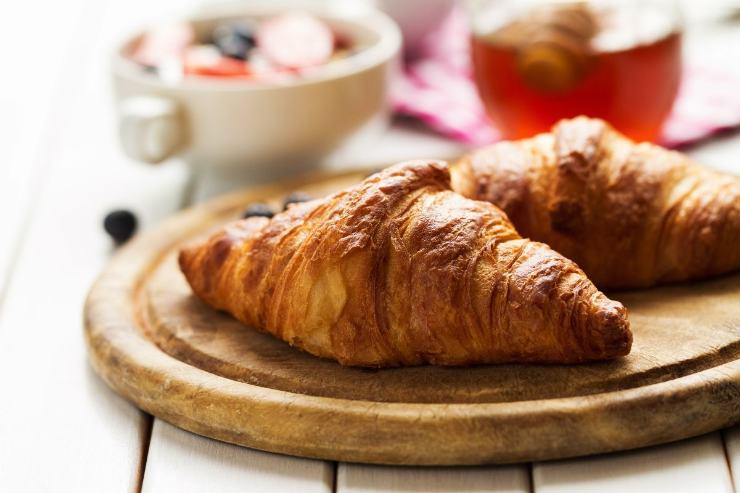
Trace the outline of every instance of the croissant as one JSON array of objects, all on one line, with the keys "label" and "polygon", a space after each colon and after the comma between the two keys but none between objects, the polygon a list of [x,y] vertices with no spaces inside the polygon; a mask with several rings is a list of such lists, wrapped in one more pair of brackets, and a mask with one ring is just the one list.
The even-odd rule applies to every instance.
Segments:
[{"label": "croissant", "polygon": [[489,203],[471,200],[451,191],[449,169],[445,163],[417,161],[392,166],[353,187],[321,199],[294,205],[271,219],[254,217],[228,225],[201,244],[180,251],[179,264],[195,294],[215,309],[227,311],[243,323],[269,333],[316,356],[334,359],[345,365],[372,367],[427,364],[456,365],[509,362],[569,363],[607,359],[628,354],[632,339],[625,307],[601,294],[576,265],[543,244],[521,238],[501,210]]},{"label": "croissant", "polygon": [[703,168],[683,155],[648,143],[635,144],[600,120],[581,117],[559,122],[550,133],[514,142],[503,142],[475,151],[454,164],[452,171],[453,188],[467,197],[489,201],[502,208],[522,235],[547,244],[579,265],[600,289],[647,287],[662,283],[700,279],[740,269],[740,178]]}]

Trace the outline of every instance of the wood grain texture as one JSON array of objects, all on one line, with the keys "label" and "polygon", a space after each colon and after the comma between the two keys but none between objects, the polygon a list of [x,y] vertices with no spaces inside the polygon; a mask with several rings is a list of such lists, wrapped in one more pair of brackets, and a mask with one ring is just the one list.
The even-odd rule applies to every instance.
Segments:
[{"label": "wood grain texture", "polygon": [[[693,286],[680,286],[633,293],[616,293],[611,296],[624,302],[630,309],[635,340],[632,354],[626,358],[590,365],[514,365],[478,366],[461,369],[429,366],[378,370],[343,367],[330,360],[320,359],[287,345],[282,341],[265,333],[247,329],[227,314],[215,312],[194,296],[179,270],[174,253],[165,258],[152,274],[142,295],[142,320],[148,336],[163,350],[177,359],[229,379],[301,394],[382,402],[439,402],[462,403],[506,402],[597,394],[670,380],[736,359],[740,353],[740,329],[727,320],[740,320],[740,308],[734,305],[740,294],[740,275],[704,283],[700,293]],[[671,339],[681,339],[682,345],[665,344]]]},{"label": "wood grain texture", "polygon": [[[157,316],[159,305],[175,303],[172,298],[157,298],[174,279],[155,281],[158,268],[182,242],[236,216],[246,203],[263,199],[279,202],[289,191],[300,187],[317,195],[361,178],[358,173],[319,179],[316,186],[294,183],[235,194],[193,209],[166,222],[157,231],[134,242],[118,255],[92,289],[86,308],[87,337],[93,365],[114,388],[146,410],[181,427],[219,439],[269,451],[349,461],[406,464],[468,464],[548,459],[637,447],[684,438],[732,424],[740,417],[740,361],[736,360],[739,316],[736,304],[721,301],[738,297],[740,278],[734,276],[697,285],[618,295],[632,309],[636,340],[643,339],[632,356],[611,369],[619,378],[602,380],[609,372],[597,365],[564,368],[540,367],[449,369],[448,382],[437,385],[439,369],[416,369],[417,377],[387,378],[376,390],[352,371],[337,366],[318,373],[325,386],[281,388],[271,380],[252,381],[254,372],[242,382],[227,374],[236,357],[227,343],[215,359],[202,358],[203,347],[212,352],[216,335],[232,342],[225,318],[203,307],[178,320],[174,335],[195,344],[178,354],[161,335],[171,321]],[[253,355],[249,361],[274,365],[276,359],[287,372],[300,357],[293,349],[263,341],[273,353]],[[160,334],[159,344],[178,357],[167,356],[146,335]],[[304,374],[320,367],[313,361],[299,371]],[[203,326],[211,326],[211,336],[198,337]],[[488,370],[490,380],[470,376]],[[291,385],[302,385],[310,379],[293,379]]]},{"label": "wood grain texture", "polygon": [[526,466],[462,467],[423,468],[415,467],[390,467],[350,464],[339,464],[336,492],[341,493],[379,493],[412,492],[447,493],[457,492],[464,493],[482,492],[499,493],[530,493],[529,472]]},{"label": "wood grain texture", "polygon": [[142,488],[143,493],[177,491],[182,493],[212,491],[221,493],[253,491],[317,493],[330,493],[333,487],[334,465],[328,462],[306,459],[283,457],[209,440],[176,428],[158,419],[154,424],[148,458],[148,465]]},{"label": "wood grain texture", "polygon": [[601,493],[616,493],[640,491],[682,493],[731,493],[733,490],[719,434],[715,433],[673,444],[641,450],[576,460],[558,461],[534,465],[533,476],[534,490],[538,493],[583,493],[597,491]]}]

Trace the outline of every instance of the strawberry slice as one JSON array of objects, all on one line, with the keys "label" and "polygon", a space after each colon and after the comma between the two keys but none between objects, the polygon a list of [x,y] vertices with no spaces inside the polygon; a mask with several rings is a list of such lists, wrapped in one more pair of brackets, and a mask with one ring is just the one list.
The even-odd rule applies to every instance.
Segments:
[{"label": "strawberry slice", "polygon": [[292,69],[297,69],[319,65],[327,62],[331,57],[334,46],[334,34],[328,26],[317,18],[307,14],[299,13],[289,13],[261,22],[257,32],[257,46],[269,60],[278,65]]},{"label": "strawberry slice", "polygon": [[184,60],[184,74],[189,75],[216,77],[241,78],[250,78],[252,74],[246,62],[229,57],[222,56],[216,48],[207,44],[206,46],[195,46],[190,48],[186,53]]},{"label": "strawberry slice", "polygon": [[192,28],[189,24],[183,23],[172,24],[161,26],[145,34],[136,45],[131,56],[133,60],[145,66],[156,67],[163,63],[167,59],[180,56],[192,42],[194,38],[194,33]]}]

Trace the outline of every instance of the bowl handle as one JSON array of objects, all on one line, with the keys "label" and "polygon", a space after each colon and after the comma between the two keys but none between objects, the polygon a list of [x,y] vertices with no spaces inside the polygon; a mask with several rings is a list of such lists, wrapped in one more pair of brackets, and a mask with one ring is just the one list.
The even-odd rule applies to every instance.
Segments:
[{"label": "bowl handle", "polygon": [[132,158],[151,164],[159,163],[175,154],[184,142],[184,138],[182,114],[179,104],[172,99],[155,96],[133,96],[123,100],[119,107],[119,135],[125,153]]}]

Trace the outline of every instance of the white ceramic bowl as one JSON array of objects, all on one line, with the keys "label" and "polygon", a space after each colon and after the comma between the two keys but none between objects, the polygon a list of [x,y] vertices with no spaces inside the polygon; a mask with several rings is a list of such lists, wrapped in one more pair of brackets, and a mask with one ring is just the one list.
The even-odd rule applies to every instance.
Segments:
[{"label": "white ceramic bowl", "polygon": [[[400,47],[400,32],[394,22],[378,11],[364,12],[361,17],[339,17],[314,11],[316,15],[338,32],[345,33],[365,47],[354,55],[326,66],[314,74],[297,77],[287,83],[278,83],[193,77],[170,83],[155,75],[147,73],[126,56],[143,33],[132,36],[119,47],[114,56],[113,69],[115,92],[120,111],[120,134],[124,150],[133,158],[154,164],[176,155],[195,165],[232,167],[270,165],[318,159],[334,149],[363,125],[387,109],[388,77]],[[194,25],[196,32],[206,32],[218,22],[232,18],[263,18],[282,13],[284,9],[241,7],[185,19]]]}]

